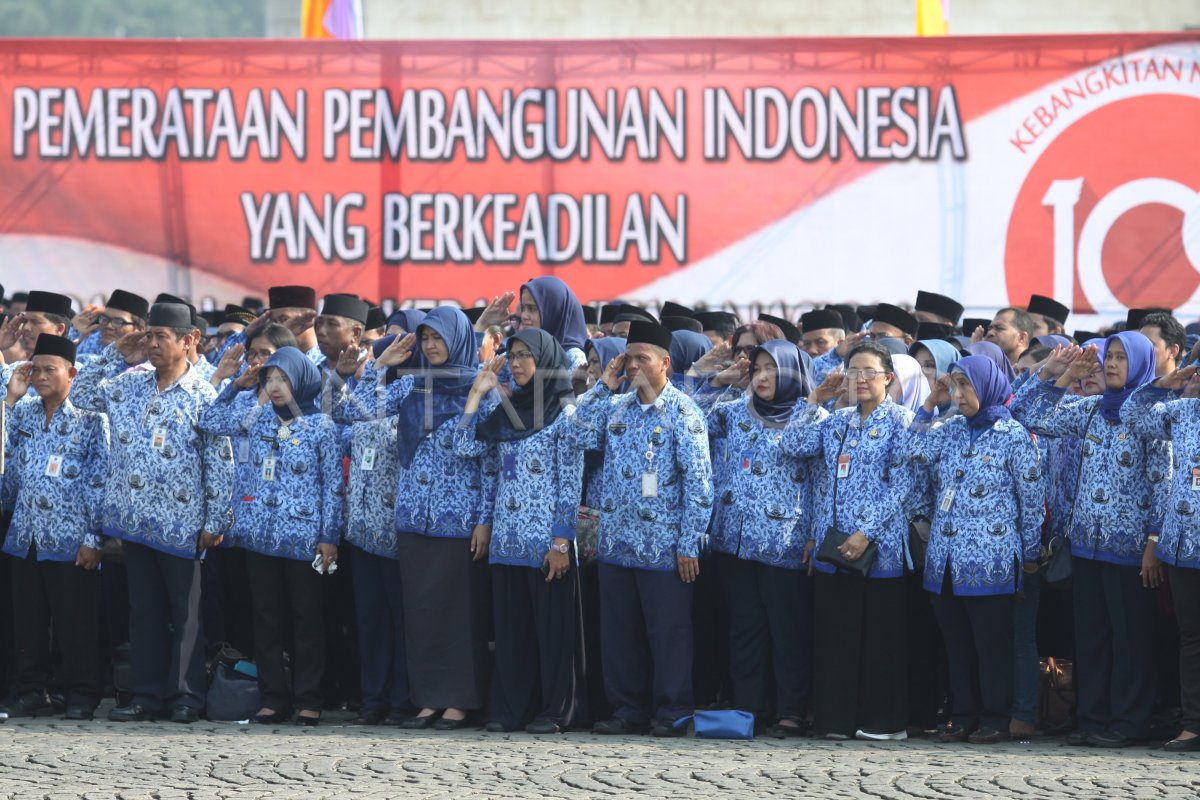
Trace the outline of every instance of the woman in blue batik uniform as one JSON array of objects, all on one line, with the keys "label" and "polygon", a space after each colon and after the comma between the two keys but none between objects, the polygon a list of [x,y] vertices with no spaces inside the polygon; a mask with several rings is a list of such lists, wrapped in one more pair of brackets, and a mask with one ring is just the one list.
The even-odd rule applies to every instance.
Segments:
[{"label": "woman in blue batik uniform", "polygon": [[[262,706],[254,721],[265,723],[283,722],[294,704],[303,723],[312,726],[318,723],[323,705],[321,686],[325,662],[325,639],[322,577],[337,561],[337,547],[345,524],[341,451],[333,421],[316,407],[322,381],[316,365],[295,347],[280,348],[259,368],[250,368],[219,395],[200,420],[203,429],[215,435],[246,436],[250,446],[248,468],[236,473],[233,532],[238,545],[245,549],[254,620],[255,650]],[[284,657],[284,632],[290,623],[294,640],[291,688],[287,684]],[[260,391],[240,393],[256,385]]]},{"label": "woman in blue batik uniform", "polygon": [[1154,539],[1161,529],[1162,505],[1157,499],[1170,473],[1169,449],[1121,421],[1121,408],[1130,393],[1154,379],[1155,361],[1153,346],[1141,333],[1128,331],[1107,338],[1104,362],[1105,393],[1099,397],[1073,398],[1064,395],[1069,386],[1094,372],[1098,349],[1093,347],[1055,351],[1040,372],[1042,379],[1025,392],[1015,416],[1035,433],[1081,439],[1081,465],[1075,501],[1068,527],[1073,562],[1078,730],[1068,738],[1070,744],[1109,747],[1128,747],[1148,734],[1154,694],[1154,672],[1155,588],[1161,581],[1163,568],[1155,553]]},{"label": "woman in blue batik uniform", "polygon": [[480,402],[498,386],[496,375],[504,360],[478,373],[455,438],[455,450],[462,457],[479,457],[501,465],[499,481],[494,486],[493,532],[490,547],[496,651],[489,731],[525,730],[531,733],[559,733],[573,724],[578,706],[582,663],[578,655],[578,599],[573,540],[582,486],[583,454],[565,434],[575,407],[570,368],[563,350],[549,333],[537,328],[520,330],[509,342],[508,362],[517,387],[510,401],[480,413]]},{"label": "woman in blue batik uniform", "polygon": [[[1037,571],[1045,498],[1037,448],[1027,431],[1012,418],[1005,404],[1011,395],[1010,385],[993,361],[981,356],[969,356],[958,361],[936,386],[919,413],[909,441],[913,458],[936,472],[934,510],[924,572],[924,588],[929,591],[948,654],[953,710],[950,722],[940,734],[940,741],[990,744],[1008,739],[1014,675],[1012,602],[1024,572]],[[937,408],[952,398],[961,413],[930,429]]]},{"label": "woman in blue batik uniform", "polygon": [[[467,317],[458,309],[439,306],[428,313],[411,334],[394,339],[373,362],[366,365],[345,412],[351,420],[397,414],[397,483],[394,513],[403,598],[405,643],[410,696],[419,713],[401,723],[405,728],[450,730],[468,726],[470,713],[485,706],[488,657],[488,602],[486,559],[491,532],[491,507],[484,486],[496,478],[496,469],[482,467],[478,458],[463,458],[452,452],[455,428],[478,369],[474,332]],[[402,368],[383,386],[388,370]]]},{"label": "woman in blue batik uniform", "polygon": [[[813,471],[824,473],[829,491],[818,494],[806,557],[815,573],[813,707],[815,731],[832,738],[904,739],[907,734],[907,629],[904,575],[909,512],[902,504],[912,483],[901,455],[913,413],[888,399],[887,386],[894,378],[890,352],[875,343],[857,345],[850,353],[844,375],[834,372],[809,396],[807,405],[798,405],[782,439],[783,451],[797,457],[819,457]],[[865,579],[814,559],[830,527],[851,535],[841,547],[842,557],[852,561],[862,558],[871,543],[878,549]],[[828,414],[821,405],[838,397],[846,380],[855,405]]]},{"label": "woman in blue batik uniform", "polygon": [[[730,673],[735,707],[761,715],[773,705],[778,719],[770,733],[779,737],[803,735],[810,683],[811,639],[811,586],[801,567],[805,545],[810,536],[812,499],[809,461],[781,451],[782,433],[798,402],[802,403],[812,387],[811,357],[786,340],[769,340],[750,353],[750,393],[745,399],[716,406],[708,417],[716,498],[710,540],[729,616]],[[774,683],[775,703],[768,704],[767,689]]]}]

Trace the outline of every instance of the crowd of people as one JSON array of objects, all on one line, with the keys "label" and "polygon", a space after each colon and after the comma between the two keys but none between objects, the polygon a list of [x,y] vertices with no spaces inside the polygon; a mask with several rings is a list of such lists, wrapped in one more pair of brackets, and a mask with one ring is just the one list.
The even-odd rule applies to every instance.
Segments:
[{"label": "crowd of people", "polygon": [[103,307],[75,309],[69,296],[40,290],[12,296],[0,333],[3,457],[4,702],[0,718],[50,715],[88,721],[108,688],[118,692],[109,720],[194,722],[204,714],[210,662],[225,648],[253,657],[261,703],[253,722],[316,725],[327,708],[353,708],[355,724],[445,730],[481,725],[493,732],[683,735],[697,707],[748,710],[768,735],[899,740],[918,732],[942,741],[987,744],[1039,734],[1040,655],[1072,657],[1076,697],[1070,745],[1124,748],[1170,727],[1169,751],[1200,751],[1200,393],[1197,337],[1165,309],[1135,309],[1109,332],[1064,332],[1070,309],[1044,296],[975,320],[952,298],[920,291],[912,305],[814,307],[795,321],[664,303],[654,311],[624,302],[585,307],[561,279],[543,275],[479,308],[400,309],[389,315],[362,298],[285,285],[207,316],[179,297],[114,290]]}]

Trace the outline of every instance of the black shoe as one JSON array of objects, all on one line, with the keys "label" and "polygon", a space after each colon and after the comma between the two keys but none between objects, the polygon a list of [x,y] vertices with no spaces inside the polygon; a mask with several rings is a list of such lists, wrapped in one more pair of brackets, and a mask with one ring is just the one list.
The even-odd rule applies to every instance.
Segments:
[{"label": "black shoe", "polygon": [[1163,745],[1163,749],[1170,752],[1200,752],[1200,736],[1195,736],[1189,739],[1175,739],[1168,742]]},{"label": "black shoe", "polygon": [[1091,746],[1090,736],[1089,732],[1076,730],[1068,734],[1066,738],[1066,743],[1071,746]]},{"label": "black shoe", "polygon": [[411,718],[411,715],[402,712],[392,711],[379,723],[381,726],[390,727],[401,727],[405,721]]},{"label": "black shoe", "polygon": [[61,693],[48,693],[47,697],[52,709],[53,713],[57,715],[64,714],[67,706],[65,695]]},{"label": "black shoe", "polygon": [[765,735],[773,738],[784,739],[791,737],[804,737],[806,734],[805,726],[799,724],[785,725],[777,722],[765,731]]},{"label": "black shoe", "polygon": [[432,728],[439,731],[447,731],[458,730],[470,727],[474,727],[467,716],[461,719],[449,719],[443,716],[433,723]]},{"label": "black shoe", "polygon": [[50,715],[54,713],[53,708],[44,693],[34,692],[28,692],[11,698],[2,707],[8,718],[29,718]]},{"label": "black shoe", "polygon": [[650,733],[651,737],[662,738],[679,738],[685,736],[687,732],[687,724],[676,725],[671,722],[659,721],[653,728]]},{"label": "black shoe", "polygon": [[557,724],[550,720],[538,719],[528,724],[525,729],[526,732],[532,734],[557,734],[562,733],[561,727]]},{"label": "black shoe", "polygon": [[305,727],[315,728],[319,725],[321,718],[319,714],[316,716],[306,716],[302,714],[297,717],[300,724]]},{"label": "black shoe", "polygon": [[173,708],[170,718],[172,722],[183,724],[191,724],[200,720],[200,713],[198,709],[180,705]]},{"label": "black shoe", "polygon": [[381,709],[373,711],[362,711],[350,724],[356,726],[376,726],[381,725],[388,716],[388,711]]},{"label": "black shoe", "polygon": [[438,720],[440,716],[440,712],[436,712],[427,716],[417,716],[408,718],[399,724],[401,728],[413,730],[420,730],[432,728]]},{"label": "black shoe", "polygon": [[1104,748],[1126,748],[1134,745],[1138,742],[1137,738],[1124,736],[1110,731],[1098,732],[1088,734],[1088,743],[1095,747]]},{"label": "black shoe", "polygon": [[262,713],[254,715],[251,719],[255,724],[280,724],[285,723],[291,719],[292,712],[289,708],[282,711],[273,711],[270,713]]},{"label": "black shoe", "polygon": [[115,707],[108,712],[108,720],[116,722],[136,722],[153,720],[158,716],[158,712],[152,711],[138,704],[131,704],[126,706]]},{"label": "black shoe", "polygon": [[65,707],[64,720],[81,721],[90,721],[94,719],[94,711],[93,707],[84,705],[69,705]]},{"label": "black shoe", "polygon": [[641,735],[647,733],[651,726],[647,723],[633,723],[617,717],[595,723],[592,733],[602,735]]},{"label": "black shoe", "polygon": [[507,732],[503,724],[497,721],[489,721],[485,726],[485,731],[492,733],[503,733]]}]

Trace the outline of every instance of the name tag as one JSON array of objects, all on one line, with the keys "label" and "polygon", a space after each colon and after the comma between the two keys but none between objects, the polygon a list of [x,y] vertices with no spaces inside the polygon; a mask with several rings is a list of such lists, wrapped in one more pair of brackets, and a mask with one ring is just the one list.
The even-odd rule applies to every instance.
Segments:
[{"label": "name tag", "polygon": [[241,439],[238,443],[237,460],[243,463],[249,460],[250,456],[250,447],[248,439]]},{"label": "name tag", "polygon": [[642,474],[642,498],[655,498],[658,496],[657,485],[657,473],[647,472]]},{"label": "name tag", "polygon": [[951,508],[955,494],[955,490],[952,488],[948,488],[944,494],[942,501],[940,505],[940,510],[943,512],[949,512]]},{"label": "name tag", "polygon": [[516,480],[517,476],[516,469],[516,463],[515,454],[503,454],[502,461],[502,471],[504,480]]},{"label": "name tag", "polygon": [[847,455],[842,455],[838,457],[837,466],[836,477],[840,479],[848,478],[850,472],[851,456]]},{"label": "name tag", "polygon": [[48,477],[60,477],[63,459],[61,455],[51,455],[48,459],[45,474]]},{"label": "name tag", "polygon": [[276,457],[265,457],[263,460],[261,474],[262,480],[267,481],[274,481],[275,477],[276,463]]},{"label": "name tag", "polygon": [[373,471],[376,455],[376,449],[372,447],[364,449],[360,465],[361,471]]},{"label": "name tag", "polygon": [[168,432],[166,426],[159,425],[152,429],[151,448],[157,451],[161,451],[165,446]]},{"label": "name tag", "polygon": [[748,450],[743,450],[741,457],[741,469],[744,471],[748,471],[751,467],[752,451]]},{"label": "name tag", "polygon": [[1191,474],[1191,490],[1194,492],[1200,492],[1200,468],[1193,468]]}]

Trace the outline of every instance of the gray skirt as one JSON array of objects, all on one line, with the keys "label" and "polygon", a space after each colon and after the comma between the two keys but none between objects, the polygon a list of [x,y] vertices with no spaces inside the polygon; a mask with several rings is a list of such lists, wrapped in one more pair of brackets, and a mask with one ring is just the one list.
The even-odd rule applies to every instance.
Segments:
[{"label": "gray skirt", "polygon": [[490,662],[488,646],[490,618],[490,585],[487,559],[473,562],[467,539],[425,536],[411,533],[398,533],[398,545],[404,607],[405,640],[411,701],[418,708],[481,709],[486,704]]}]

